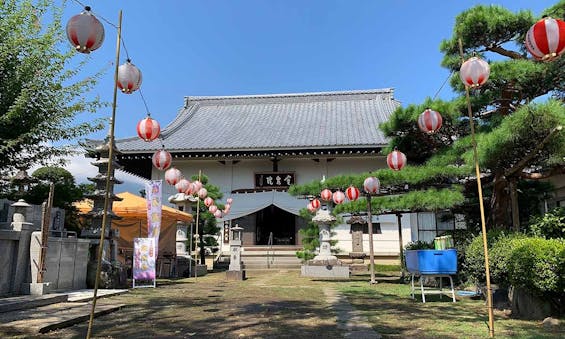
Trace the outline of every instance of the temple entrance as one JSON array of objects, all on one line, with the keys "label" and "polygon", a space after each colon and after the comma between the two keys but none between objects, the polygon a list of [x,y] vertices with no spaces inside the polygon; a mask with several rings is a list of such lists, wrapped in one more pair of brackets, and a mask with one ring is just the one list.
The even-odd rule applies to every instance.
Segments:
[{"label": "temple entrance", "polygon": [[268,245],[272,232],[272,245],[295,245],[296,241],[295,220],[295,215],[285,211],[273,205],[271,205],[256,213],[256,245]]}]

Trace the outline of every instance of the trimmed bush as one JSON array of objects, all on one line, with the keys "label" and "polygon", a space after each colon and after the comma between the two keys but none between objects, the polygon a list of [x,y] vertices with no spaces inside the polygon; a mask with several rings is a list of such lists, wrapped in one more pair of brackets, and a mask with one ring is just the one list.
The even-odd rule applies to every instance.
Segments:
[{"label": "trimmed bush", "polygon": [[557,297],[562,296],[565,292],[565,240],[561,239],[523,238],[521,239],[512,239],[509,245],[512,249],[507,264],[509,282],[516,287],[523,287],[540,296],[551,297]]},{"label": "trimmed bush", "polygon": [[[461,273],[468,278],[469,282],[476,284],[486,282],[484,251],[482,234],[480,234],[474,238],[473,238],[465,250],[465,258],[463,263],[461,266]],[[487,248],[490,250],[495,242],[500,238],[504,237],[504,232],[498,230],[494,230],[487,233]]]},{"label": "trimmed bush", "polygon": [[508,273],[508,266],[511,255],[516,245],[516,239],[523,239],[527,236],[521,233],[513,233],[505,237],[501,237],[493,243],[491,248],[489,250],[489,257],[491,281],[503,287],[509,287],[510,283]]},{"label": "trimmed bush", "polygon": [[529,227],[529,233],[536,237],[541,237],[549,239],[565,238],[565,208],[561,207],[560,208],[556,208],[549,211],[544,215],[533,218]]}]

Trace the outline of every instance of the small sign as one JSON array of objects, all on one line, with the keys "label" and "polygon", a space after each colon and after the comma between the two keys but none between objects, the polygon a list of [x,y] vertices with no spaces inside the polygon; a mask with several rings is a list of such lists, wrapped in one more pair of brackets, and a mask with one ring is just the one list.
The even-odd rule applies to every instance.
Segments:
[{"label": "small sign", "polygon": [[255,188],[287,188],[295,183],[295,172],[261,172],[259,173],[255,173]]},{"label": "small sign", "polygon": [[230,233],[229,221],[224,221],[223,232],[223,242],[224,244],[228,244],[229,243]]}]

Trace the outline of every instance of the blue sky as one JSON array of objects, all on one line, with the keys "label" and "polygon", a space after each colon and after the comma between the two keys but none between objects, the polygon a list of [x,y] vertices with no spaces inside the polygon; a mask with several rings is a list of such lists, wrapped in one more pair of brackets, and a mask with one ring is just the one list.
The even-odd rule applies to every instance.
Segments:
[{"label": "blue sky", "polygon": [[[440,66],[442,56],[438,49],[442,39],[450,38],[456,14],[477,4],[499,4],[511,10],[530,9],[536,15],[557,2],[544,0],[468,1],[285,0],[161,1],[132,0],[84,2],[92,7],[93,12],[117,25],[119,9],[123,10],[123,36],[129,56],[143,73],[142,91],[153,117],[164,126],[171,122],[183,102],[184,95],[228,95],[349,90],[394,87],[396,97],[404,105],[420,102],[438,90],[449,73]],[[109,65],[115,59],[116,29],[105,23],[106,37],[103,47],[93,53],[86,72],[108,67],[96,91],[105,101],[112,101],[113,70]],[[128,95],[119,94],[115,136],[124,137],[135,135],[135,124],[147,113],[139,93]],[[81,5],[69,0],[64,21],[82,10]],[[440,98],[451,99],[451,92],[447,85],[440,94]],[[126,54],[122,48],[121,64],[126,60]],[[100,115],[109,116],[111,109],[107,109]]]},{"label": "blue sky", "polygon": [[[455,17],[464,10],[478,4],[499,4],[513,11],[528,9],[537,15],[558,1],[534,0],[475,1],[341,0],[260,0],[186,1],[174,0],[159,1],[135,0],[80,2],[91,6],[94,13],[117,25],[119,9],[123,10],[122,35],[130,58],[143,73],[142,91],[152,116],[164,127],[172,121],[186,96],[286,93],[370,89],[391,87],[395,89],[395,97],[404,105],[420,102],[436,93],[449,74],[440,65],[442,56],[438,48],[442,40],[451,37]],[[103,47],[92,53],[85,75],[107,67],[94,93],[111,102],[113,87],[113,64],[115,57],[116,29],[105,23],[106,37]],[[140,94],[124,95],[119,92],[115,134],[117,138],[134,136],[137,122],[146,116],[146,111]],[[83,9],[76,1],[68,1],[64,21]],[[440,93],[439,98],[450,99],[452,94],[447,84]],[[89,137],[102,139],[106,134],[105,130]],[[111,112],[109,107],[97,114],[109,117]],[[122,49],[121,63],[125,62],[127,53]]]}]

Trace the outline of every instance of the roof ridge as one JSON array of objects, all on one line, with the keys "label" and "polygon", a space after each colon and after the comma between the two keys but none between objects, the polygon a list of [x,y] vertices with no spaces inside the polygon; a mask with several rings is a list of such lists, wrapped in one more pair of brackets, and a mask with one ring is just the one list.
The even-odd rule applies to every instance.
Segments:
[{"label": "roof ridge", "polygon": [[189,102],[200,101],[228,100],[231,99],[258,99],[281,98],[304,97],[317,97],[340,96],[354,95],[371,94],[393,94],[394,88],[385,88],[381,89],[352,90],[336,91],[309,92],[301,93],[290,93],[268,94],[242,95],[220,96],[185,96],[185,108]]}]

